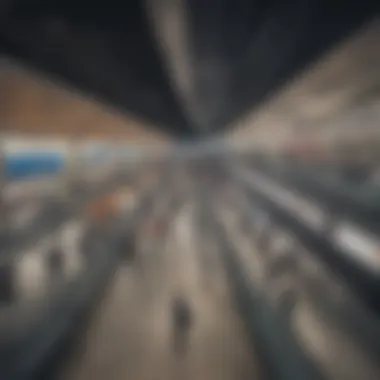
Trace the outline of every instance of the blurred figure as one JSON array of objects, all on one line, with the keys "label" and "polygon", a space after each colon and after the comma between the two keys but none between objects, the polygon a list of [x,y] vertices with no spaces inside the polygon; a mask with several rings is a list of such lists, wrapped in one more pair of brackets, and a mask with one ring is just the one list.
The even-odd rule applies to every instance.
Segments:
[{"label": "blurred figure", "polygon": [[172,302],[172,313],[173,335],[173,351],[176,356],[182,356],[186,354],[189,343],[189,336],[193,321],[192,313],[188,303],[185,298],[181,297],[176,297]]}]

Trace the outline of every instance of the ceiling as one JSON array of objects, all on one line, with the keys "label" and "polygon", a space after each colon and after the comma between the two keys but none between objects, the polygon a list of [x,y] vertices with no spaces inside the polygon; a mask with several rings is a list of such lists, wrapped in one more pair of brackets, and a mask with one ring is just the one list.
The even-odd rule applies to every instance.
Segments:
[{"label": "ceiling", "polygon": [[240,147],[251,150],[256,148],[275,149],[288,148],[289,144],[318,144],[321,152],[326,148],[352,140],[363,141],[380,140],[380,131],[378,127],[380,116],[380,48],[380,16],[365,24],[357,33],[329,51],[294,80],[280,90],[257,110],[247,114],[235,123],[233,130],[227,132],[228,141]]},{"label": "ceiling", "polygon": [[256,0],[129,0],[125,1],[67,0],[3,0],[0,5],[0,54],[14,57],[77,88],[118,109],[146,119],[150,125],[181,139],[192,139],[215,133],[232,126],[238,117],[262,103],[309,62],[371,18],[378,9],[377,2],[364,0],[347,2],[328,0]]}]

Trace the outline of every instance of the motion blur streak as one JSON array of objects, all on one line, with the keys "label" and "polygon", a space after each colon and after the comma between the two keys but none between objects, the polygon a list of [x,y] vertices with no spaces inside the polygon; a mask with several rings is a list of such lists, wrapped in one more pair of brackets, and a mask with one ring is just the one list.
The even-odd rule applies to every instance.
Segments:
[{"label": "motion blur streak", "polygon": [[209,0],[132,0],[121,5],[115,0],[102,4],[80,0],[26,2],[9,0],[0,7],[0,189],[0,380],[192,380],[380,380],[380,204],[379,199],[380,95],[380,20],[375,4],[365,0],[342,5],[330,0],[281,1]]}]

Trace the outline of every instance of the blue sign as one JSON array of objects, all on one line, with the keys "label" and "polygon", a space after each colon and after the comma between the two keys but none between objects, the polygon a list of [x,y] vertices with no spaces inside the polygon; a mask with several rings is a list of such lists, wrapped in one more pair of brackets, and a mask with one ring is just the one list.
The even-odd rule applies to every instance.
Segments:
[{"label": "blue sign", "polygon": [[56,153],[21,153],[4,156],[4,171],[5,179],[12,180],[17,180],[24,179],[39,175],[49,175],[58,173],[63,168],[64,160],[62,154]]}]

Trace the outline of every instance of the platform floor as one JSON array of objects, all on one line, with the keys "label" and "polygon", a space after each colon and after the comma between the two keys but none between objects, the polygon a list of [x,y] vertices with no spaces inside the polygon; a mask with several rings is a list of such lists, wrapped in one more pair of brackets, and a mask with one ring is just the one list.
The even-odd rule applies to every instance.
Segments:
[{"label": "platform floor", "polygon": [[[127,265],[120,267],[101,304],[93,316],[83,337],[68,359],[56,380],[175,380],[188,380],[192,379],[205,380],[250,380],[263,378],[254,348],[250,344],[243,324],[238,315],[219,256],[215,241],[211,239],[200,239],[196,229],[197,206],[188,201],[171,221],[167,235],[150,242],[148,237],[141,236],[140,257],[139,266]],[[193,321],[185,354],[180,356],[173,351],[173,331],[171,301],[178,295],[185,297],[192,311]],[[205,270],[204,264],[205,255],[209,264]]]}]

